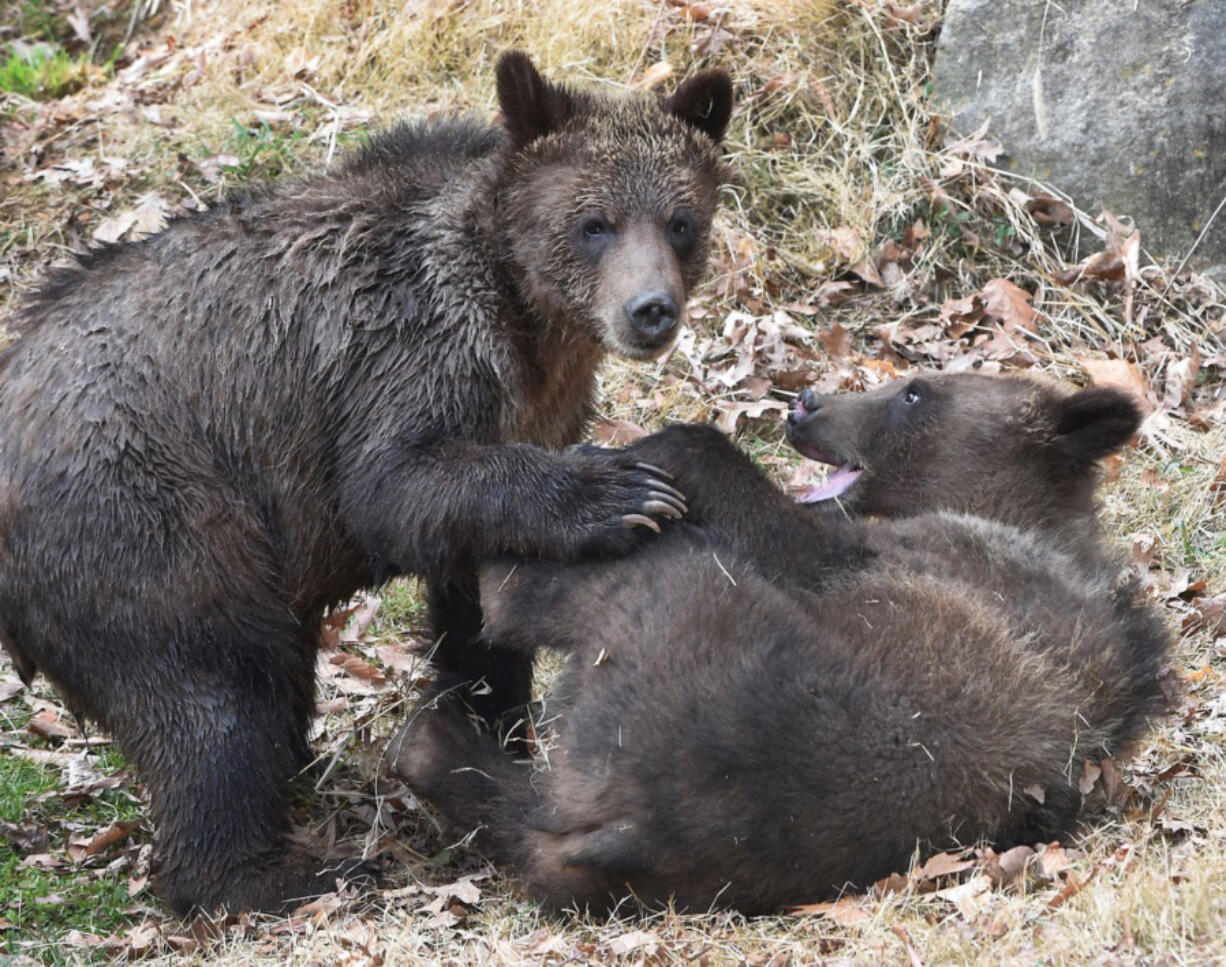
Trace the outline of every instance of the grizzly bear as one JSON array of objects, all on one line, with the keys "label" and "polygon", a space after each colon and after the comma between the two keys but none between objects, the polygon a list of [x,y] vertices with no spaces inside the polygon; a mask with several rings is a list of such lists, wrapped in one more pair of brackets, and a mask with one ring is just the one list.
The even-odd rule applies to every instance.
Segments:
[{"label": "grizzly bear", "polygon": [[598,96],[545,82],[524,54],[510,51],[496,65],[501,126],[464,118],[392,128],[335,170],[231,195],[206,212],[181,218],[147,241],[98,249],[53,274],[8,324],[21,337],[0,356],[0,637],[25,680],[42,671],[77,712],[101,723],[145,778],[156,828],[156,889],[172,910],[270,908],[335,887],[335,873],[289,847],[287,783],[306,761],[320,618],[329,605],[398,574],[425,576],[439,644],[440,692],[479,681],[470,697],[490,721],[529,698],[530,656],[480,644],[474,569],[505,553],[569,560],[620,553],[686,507],[664,472],[627,453],[572,450],[592,409],[596,369],[607,352],[648,360],[670,346],[705,265],[710,228],[725,170],[719,147],[733,102],[730,79],[718,69],[696,74],[669,95]]},{"label": "grizzly bear", "polygon": [[[906,867],[913,854],[984,841],[1000,846],[1059,837],[1073,829],[1081,805],[1077,782],[1084,756],[1118,753],[1139,737],[1162,703],[1156,676],[1168,644],[1161,623],[1129,587],[1115,588],[1108,554],[1083,557],[1049,535],[1059,517],[1089,533],[1096,458],[1125,444],[1140,419],[1134,403],[1112,390],[1069,391],[1028,379],[963,374],[910,380],[851,402],[806,398],[790,434],[809,449],[875,474],[882,483],[859,498],[861,510],[905,513],[907,493],[916,496],[915,516],[877,521],[796,506],[711,427],[672,427],[629,448],[638,458],[673,465],[691,506],[685,519],[626,559],[571,565],[525,561],[485,566],[480,587],[489,636],[506,647],[560,649],[570,657],[538,731],[548,765],[515,760],[455,702],[440,701],[410,721],[393,747],[397,773],[496,861],[507,864],[547,906],[608,909],[626,897],[696,910],[720,905],[752,915],[831,896]],[[977,458],[993,464],[958,475],[942,469],[972,453],[968,441],[984,441]],[[816,420],[854,405],[859,419],[817,431]],[[1041,490],[1018,507],[1019,479]]]}]

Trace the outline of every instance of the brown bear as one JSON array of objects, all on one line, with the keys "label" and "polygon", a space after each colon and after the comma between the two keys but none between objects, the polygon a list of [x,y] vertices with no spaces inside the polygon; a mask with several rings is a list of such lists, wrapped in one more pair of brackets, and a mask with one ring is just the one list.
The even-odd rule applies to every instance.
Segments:
[{"label": "brown bear", "polygon": [[269,908],[334,887],[336,875],[288,846],[287,782],[306,760],[319,620],[327,606],[400,573],[425,575],[440,645],[441,689],[485,679],[473,700],[491,720],[529,697],[530,657],[477,644],[476,566],[504,553],[572,560],[627,551],[640,535],[686,508],[664,473],[628,453],[571,450],[591,412],[596,370],[607,351],[645,360],[667,349],[682,322],[687,295],[704,270],[709,232],[725,170],[719,148],[733,102],[729,76],[711,69],[684,81],[670,97],[597,95],[547,83],[523,53],[510,52],[496,66],[500,127],[465,118],[395,127],[333,171],[236,194],[142,242],[105,247],[54,273],[8,324],[21,337],[0,355],[0,638],[26,680],[42,671],[76,711],[102,724],[146,779],[156,830],[158,892],[173,910]]},{"label": "brown bear", "polygon": [[[1094,459],[1124,444],[1140,421],[1136,406],[1116,391],[1069,391],[1033,380],[964,374],[910,380],[854,401],[806,399],[791,436],[826,455],[852,455],[885,482],[859,499],[862,512],[903,513],[913,492],[916,516],[880,522],[796,507],[721,435],[706,427],[672,427],[629,448],[637,457],[676,465],[691,508],[685,520],[626,559],[569,566],[538,562],[486,566],[481,587],[489,636],[507,647],[555,647],[571,654],[541,730],[548,765],[514,760],[453,701],[420,712],[399,737],[395,770],[460,830],[478,829],[477,843],[494,859],[508,864],[546,905],[607,909],[626,897],[698,910],[714,905],[756,914],[833,895],[905,868],[912,854],[987,840],[1000,846],[1061,836],[1073,829],[1081,802],[1077,783],[1083,756],[1119,752],[1140,735],[1162,703],[1156,676],[1168,643],[1160,622],[1129,587],[1114,588],[1108,556],[1081,556],[1048,535],[1057,518],[1091,529]],[[861,435],[859,421],[815,432],[815,413],[836,413],[845,405],[885,429]],[[935,471],[968,455],[968,440],[987,440],[994,426],[998,440],[963,477]],[[1010,502],[1021,478],[1041,489],[1026,513]],[[1016,518],[1015,525],[963,512],[970,505]]]}]

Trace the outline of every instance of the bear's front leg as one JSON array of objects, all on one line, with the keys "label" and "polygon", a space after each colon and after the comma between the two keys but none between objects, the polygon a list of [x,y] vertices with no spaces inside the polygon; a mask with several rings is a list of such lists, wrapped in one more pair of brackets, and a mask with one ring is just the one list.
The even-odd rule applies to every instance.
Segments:
[{"label": "bear's front leg", "polygon": [[384,570],[433,576],[470,572],[483,562],[508,554],[570,561],[625,554],[648,532],[659,532],[661,520],[680,518],[687,510],[684,496],[668,481],[669,473],[628,452],[591,448],[551,451],[527,444],[490,445],[452,439],[433,446],[412,448],[390,442],[353,462],[354,470],[342,481],[341,512],[352,534]]}]

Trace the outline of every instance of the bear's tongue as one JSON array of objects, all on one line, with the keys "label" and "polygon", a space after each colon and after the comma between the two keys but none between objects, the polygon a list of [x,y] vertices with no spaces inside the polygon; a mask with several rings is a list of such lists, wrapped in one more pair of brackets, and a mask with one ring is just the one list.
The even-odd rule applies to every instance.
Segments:
[{"label": "bear's tongue", "polygon": [[797,500],[802,503],[812,503],[832,499],[842,494],[850,488],[862,474],[861,470],[854,469],[849,465],[842,465],[829,476],[823,484],[811,488],[801,493]]}]

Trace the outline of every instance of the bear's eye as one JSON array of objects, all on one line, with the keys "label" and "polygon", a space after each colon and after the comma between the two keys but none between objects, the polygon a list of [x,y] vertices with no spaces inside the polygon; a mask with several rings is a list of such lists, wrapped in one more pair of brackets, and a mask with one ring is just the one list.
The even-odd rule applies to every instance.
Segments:
[{"label": "bear's eye", "polygon": [[921,399],[920,393],[914,389],[908,389],[903,398],[904,403],[909,406],[919,403]]},{"label": "bear's eye", "polygon": [[697,239],[696,225],[692,215],[684,211],[679,211],[672,216],[668,223],[666,230],[668,242],[680,256],[684,257],[688,256],[695,246]]},{"label": "bear's eye", "polygon": [[592,241],[603,238],[609,231],[610,227],[604,219],[599,217],[590,217],[582,224],[582,233],[585,239]]}]

